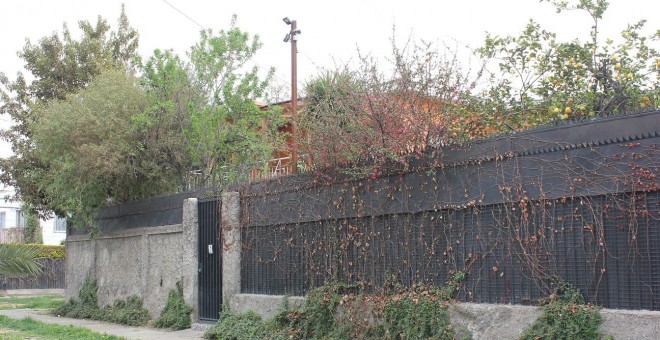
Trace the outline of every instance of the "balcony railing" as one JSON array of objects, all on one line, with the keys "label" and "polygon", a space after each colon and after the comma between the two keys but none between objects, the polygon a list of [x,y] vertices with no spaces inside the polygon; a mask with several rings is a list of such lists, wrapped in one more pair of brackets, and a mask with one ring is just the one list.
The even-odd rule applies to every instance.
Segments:
[{"label": "balcony railing", "polygon": [[6,228],[0,228],[0,243],[21,243],[23,240],[23,230],[22,228],[14,227],[9,228],[5,227]]},{"label": "balcony railing", "polygon": [[[201,172],[193,172],[189,178],[187,190],[212,187],[222,185],[228,185],[251,182],[253,181],[270,179],[281,176],[288,175],[293,173],[293,165],[291,161],[291,157],[280,157],[261,162],[249,163],[233,165],[221,166],[216,174],[206,179],[201,178]],[[309,170],[309,166],[305,156],[299,156],[298,161],[298,172]]]}]

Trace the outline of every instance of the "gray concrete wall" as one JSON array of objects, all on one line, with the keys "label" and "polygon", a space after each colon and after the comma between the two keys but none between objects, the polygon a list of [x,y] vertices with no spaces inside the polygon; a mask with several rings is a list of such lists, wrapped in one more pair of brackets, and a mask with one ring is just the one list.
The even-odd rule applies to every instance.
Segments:
[{"label": "gray concrete wall", "polygon": [[238,192],[228,192],[222,194],[221,225],[222,268],[222,282],[223,304],[231,306],[233,297],[241,292],[241,241],[240,210],[240,196]]},{"label": "gray concrete wall", "polygon": [[198,219],[198,198],[189,198],[184,201],[182,222],[183,228],[183,242],[182,255],[183,261],[182,265],[183,281],[183,287],[184,299],[188,305],[193,306],[192,318],[193,322],[197,321],[199,313],[198,306],[198,240],[199,236]]},{"label": "gray concrete wall", "polygon": [[[70,235],[67,239],[66,286],[65,297],[75,299],[86,277],[90,276],[97,280],[99,305],[104,306],[136,294],[143,299],[144,307],[149,310],[152,318],[158,317],[166,303],[169,290],[175,287],[177,281],[183,279],[185,301],[196,308],[197,302],[197,255],[196,251],[197,225],[197,199],[184,202],[184,223],[157,227],[136,228],[104,233],[96,237],[89,235]],[[185,211],[186,207],[190,209],[194,206],[194,211]]]},{"label": "gray concrete wall", "polygon": [[67,253],[65,267],[65,299],[77,298],[79,292],[85,280],[89,275],[94,280],[96,276],[95,264],[96,256],[96,242],[88,237],[83,238],[67,236],[66,249]]},{"label": "gray concrete wall", "polygon": [[[451,322],[458,335],[471,334],[472,338],[488,340],[493,339],[518,339],[522,334],[541,314],[541,308],[530,306],[494,304],[453,303],[448,309]],[[601,329],[606,335],[610,335],[619,340],[656,339],[660,333],[660,312],[646,311],[633,311],[604,309],[600,311],[603,318]],[[232,311],[238,313],[245,312],[249,310],[256,312],[264,318],[273,318],[284,304],[284,299],[288,298],[288,303],[291,308],[301,306],[304,302],[304,297],[249,294],[235,294],[232,299],[230,306]]]},{"label": "gray concrete wall", "polygon": [[236,294],[233,295],[229,305],[230,309],[233,313],[241,313],[249,311],[253,311],[259,314],[265,319],[274,317],[281,309],[284,305],[285,299],[288,299],[287,303],[290,308],[296,308],[302,306],[304,302],[304,298],[299,296],[268,295],[252,294]]}]

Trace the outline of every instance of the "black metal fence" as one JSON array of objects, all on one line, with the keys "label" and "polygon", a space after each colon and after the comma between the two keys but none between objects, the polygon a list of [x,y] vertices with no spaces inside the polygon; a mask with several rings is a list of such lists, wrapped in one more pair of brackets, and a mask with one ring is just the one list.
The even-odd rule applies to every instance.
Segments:
[{"label": "black metal fence", "polygon": [[220,317],[222,297],[222,250],[219,246],[220,206],[217,199],[211,199],[207,200],[201,200],[198,205],[198,221],[199,225],[198,244],[198,290],[199,318],[203,321],[217,321]]},{"label": "black metal fence", "polygon": [[38,260],[42,267],[42,272],[38,276],[30,277],[11,278],[5,277],[0,277],[0,290],[40,289],[65,289],[65,271],[64,269],[65,259],[41,259]]},{"label": "black metal fence", "polygon": [[579,287],[588,301],[610,308],[660,310],[660,226],[657,221],[660,210],[660,194],[655,193],[635,195],[634,203],[645,208],[649,213],[631,215],[632,207],[620,203],[624,201],[631,202],[630,197],[601,196],[593,197],[587,202],[582,198],[553,201],[529,202],[527,216],[510,204],[503,204],[426,212],[311,222],[296,225],[258,226],[245,229],[243,233],[245,248],[242,259],[242,292],[247,293],[301,295],[329,280],[360,283],[368,290],[381,287],[389,280],[408,285],[421,282],[443,285],[454,272],[463,271],[469,273],[458,298],[465,301],[496,303],[530,304],[547,295],[554,275]]},{"label": "black metal fence", "polygon": [[660,134],[657,113],[593,122],[488,141],[478,145],[442,150],[443,167],[397,175],[374,180],[352,181],[326,186],[310,186],[300,177],[252,185],[243,193],[242,274],[242,293],[300,295],[331,280],[358,283],[366,290],[380,289],[390,281],[410,285],[419,281],[442,285],[456,271],[468,273],[458,297],[465,301],[500,303],[532,304],[552,291],[552,282],[558,277],[580,288],[588,301],[610,308],[660,310]]},{"label": "black metal fence", "polygon": [[[146,227],[154,227],[178,224],[182,223],[183,209],[183,201],[188,198],[199,197],[202,191],[191,191],[176,194],[169,196],[157,197],[119,204],[107,207],[102,211],[96,221],[98,230],[102,233]],[[70,228],[66,231],[68,235],[83,235],[89,233],[90,229],[82,229]]]}]

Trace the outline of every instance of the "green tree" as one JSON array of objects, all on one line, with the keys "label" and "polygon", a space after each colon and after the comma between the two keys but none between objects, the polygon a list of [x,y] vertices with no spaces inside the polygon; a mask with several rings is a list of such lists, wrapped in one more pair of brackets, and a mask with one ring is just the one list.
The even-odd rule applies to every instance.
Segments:
[{"label": "green tree", "polygon": [[27,275],[36,275],[41,272],[41,267],[36,261],[38,255],[39,249],[33,246],[29,246],[12,244],[0,244],[0,276],[6,276],[13,277]]},{"label": "green tree", "polygon": [[210,30],[201,31],[199,42],[192,47],[188,55],[190,59],[189,70],[192,90],[196,95],[190,105],[189,126],[186,132],[187,136],[189,151],[193,159],[193,165],[205,181],[219,172],[224,172],[218,166],[225,165],[236,166],[242,164],[252,164],[256,161],[269,159],[277,143],[274,132],[279,121],[276,110],[261,110],[254,101],[262,96],[274,72],[271,68],[264,79],[259,78],[259,68],[255,65],[251,65],[251,60],[262,45],[258,36],[252,36],[236,26],[236,16],[233,16],[229,30],[222,30],[215,34]]},{"label": "green tree", "polygon": [[[277,128],[281,122],[278,111],[273,109],[261,110],[254,101],[262,96],[274,72],[270,69],[263,80],[260,76],[260,69],[250,63],[252,59],[262,45],[257,36],[252,36],[236,26],[235,15],[228,30],[222,30],[217,33],[207,29],[201,32],[199,42],[193,46],[188,54],[189,61],[185,62],[171,52],[156,51],[145,64],[144,79],[152,100],[149,112],[143,118],[143,123],[155,129],[164,129],[170,131],[163,136],[165,153],[169,155],[185,186],[217,183],[221,174],[235,175],[236,167],[243,166],[247,170],[256,167],[255,162],[268,160],[281,141]],[[182,144],[185,149],[177,149]]]},{"label": "green tree", "polygon": [[[16,155],[0,163],[3,181],[18,188],[18,197],[44,215],[52,211],[59,215],[67,215],[74,226],[91,225],[100,208],[107,205],[165,193],[199,184],[212,184],[225,167],[246,164],[250,169],[256,160],[266,160],[277,145],[278,116],[276,110],[261,110],[254,101],[262,95],[274,70],[269,71],[265,79],[259,78],[260,68],[250,65],[253,56],[261,46],[258,38],[238,29],[234,16],[229,30],[215,34],[210,30],[202,31],[199,42],[190,49],[189,61],[184,62],[170,51],[156,51],[143,66],[136,53],[137,33],[131,28],[122,9],[117,32],[111,32],[106,22],[100,18],[96,26],[81,21],[82,38],[74,41],[65,25],[64,34],[42,39],[36,47],[29,42],[20,54],[26,60],[26,68],[35,78],[28,85],[21,74],[14,83],[4,78],[3,111],[19,123],[3,134],[4,139],[12,143]],[[139,78],[134,75],[136,66],[143,72]]]},{"label": "green tree", "polygon": [[135,122],[145,133],[145,146],[152,151],[152,157],[160,163],[165,164],[176,174],[177,182],[181,188],[190,188],[192,160],[186,146],[186,137],[184,132],[187,128],[189,104],[194,94],[190,86],[190,80],[184,62],[176,55],[169,51],[155,50],[153,54],[142,67],[143,75],[141,81],[148,96],[148,107],[143,113],[136,117]]},{"label": "green tree", "polygon": [[[74,39],[65,23],[61,34],[55,33],[41,39],[35,44],[28,40],[24,48],[18,54],[25,62],[24,68],[32,75],[26,77],[20,72],[15,81],[11,81],[4,74],[0,74],[0,113],[10,116],[15,123],[7,130],[1,132],[0,137],[11,144],[14,156],[0,160],[0,181],[16,188],[16,198],[32,206],[42,216],[50,213],[52,206],[45,190],[40,185],[43,181],[43,176],[49,172],[51,165],[37,157],[33,136],[37,121],[41,119],[40,115],[50,100],[63,100],[68,95],[86,86],[104,70],[109,68],[132,69],[139,60],[136,53],[138,38],[137,32],[130,26],[122,6],[117,31],[111,31],[106,19],[99,17],[95,25],[85,21],[78,22],[83,36],[79,39]],[[67,211],[55,210],[60,216]]]},{"label": "green tree", "polygon": [[485,96],[484,110],[491,115],[501,117],[494,122],[504,122],[517,129],[529,127],[560,119],[579,119],[602,115],[618,114],[660,105],[660,55],[657,44],[660,39],[660,31],[647,37],[643,33],[645,20],[628,26],[621,34],[622,41],[617,44],[611,39],[601,38],[599,29],[602,25],[603,16],[609,5],[606,0],[581,0],[574,4],[564,1],[547,1],[554,5],[557,11],[576,10],[586,13],[593,21],[589,38],[585,40],[559,41],[556,34],[545,30],[537,23],[531,20],[520,35],[500,37],[488,35],[484,46],[478,50],[479,54],[496,64],[498,70],[491,81],[497,85],[489,88]]},{"label": "green tree", "polygon": [[39,117],[33,129],[32,140],[35,146],[34,153],[39,160],[49,165],[48,170],[38,174],[36,184],[48,199],[49,207],[55,210],[69,212],[74,225],[89,225],[100,208],[112,203],[133,200],[172,190],[176,186],[175,177],[167,165],[158,161],[149,147],[152,143],[144,142],[150,138],[147,131],[134,121],[148,108],[148,96],[138,83],[138,79],[122,70],[111,68],[103,72],[79,91],[68,95],[62,100],[52,100],[40,109]]}]

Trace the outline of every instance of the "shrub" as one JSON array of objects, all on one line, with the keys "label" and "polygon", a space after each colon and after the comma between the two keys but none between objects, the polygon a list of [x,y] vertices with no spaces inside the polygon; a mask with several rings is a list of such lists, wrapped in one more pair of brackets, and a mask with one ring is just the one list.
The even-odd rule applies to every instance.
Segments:
[{"label": "shrub", "polygon": [[132,326],[141,326],[146,324],[150,319],[148,311],[143,308],[141,299],[137,296],[134,295],[125,300],[117,300],[112,304],[98,310],[98,313],[93,318],[97,320],[110,322]]},{"label": "shrub", "polygon": [[388,300],[383,311],[385,334],[387,338],[406,339],[454,339],[455,335],[452,326],[449,321],[446,305],[441,301],[436,300],[433,296],[425,295],[414,295],[395,300]]},{"label": "shrub", "polygon": [[335,317],[336,309],[340,302],[342,290],[346,287],[341,284],[333,284],[324,286],[309,292],[306,298],[305,303],[301,312],[303,318],[298,318],[300,321],[298,325],[301,330],[305,338],[321,338],[329,335],[338,328]]},{"label": "shrub", "polygon": [[367,339],[391,338],[422,339],[430,338],[437,339],[453,339],[456,335],[449,321],[446,305],[452,299],[465,275],[460,271],[443,287],[424,285],[416,285],[409,288],[394,284],[380,294],[365,295],[361,293],[355,293],[356,287],[343,284],[332,284],[323,286],[308,293],[303,307],[298,310],[288,311],[287,308],[275,317],[270,337],[278,337],[284,335],[288,338],[299,339],[350,339],[354,338]]},{"label": "shrub", "polygon": [[39,220],[39,218],[35,210],[28,206],[23,206],[23,211],[25,219],[24,223],[23,232],[23,242],[28,243],[38,244],[42,244],[43,240],[42,229]]},{"label": "shrub", "polygon": [[571,285],[560,280],[557,284],[555,291],[547,300],[540,317],[526,330],[521,339],[599,339],[604,337],[599,328],[602,318],[597,307],[584,303],[584,299],[579,290]]},{"label": "shrub", "polygon": [[64,246],[58,245],[29,244],[14,244],[14,246],[19,247],[35,247],[38,251],[37,258],[58,259],[64,259],[66,254]]},{"label": "shrub", "polygon": [[132,296],[125,300],[117,300],[112,304],[101,309],[98,305],[96,281],[88,277],[85,281],[79,293],[78,300],[71,299],[60,307],[53,310],[51,314],[64,317],[105,321],[133,326],[138,326],[145,325],[149,319],[149,314],[147,310],[143,308],[141,299],[136,296]]},{"label": "shrub", "polygon": [[92,318],[98,309],[97,296],[97,290],[96,281],[88,277],[79,291],[78,300],[71,299],[60,307],[53,310],[52,313],[54,315],[73,318]]},{"label": "shrub", "polygon": [[170,328],[176,330],[190,328],[191,324],[191,320],[190,315],[193,310],[193,308],[185,303],[183,296],[182,280],[176,282],[176,287],[169,291],[167,302],[165,307],[158,318],[155,322],[155,327],[164,328]]},{"label": "shrub", "polygon": [[207,330],[204,334],[204,339],[235,340],[258,340],[267,338],[272,329],[268,323],[264,322],[260,316],[254,312],[250,311],[240,314],[233,314],[230,312],[222,312],[220,319],[221,321]]}]

